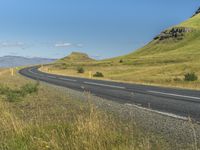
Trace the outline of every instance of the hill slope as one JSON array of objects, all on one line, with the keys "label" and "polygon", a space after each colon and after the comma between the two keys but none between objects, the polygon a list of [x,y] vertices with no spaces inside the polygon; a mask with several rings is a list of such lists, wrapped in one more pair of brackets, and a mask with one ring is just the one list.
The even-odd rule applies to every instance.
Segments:
[{"label": "hill slope", "polygon": [[91,62],[82,64],[86,70],[85,74],[78,74],[76,70],[77,64],[73,65],[69,68],[64,68],[57,71],[58,67],[54,70],[52,68],[52,73],[58,73],[62,74],[88,77],[88,71],[97,72],[101,72],[104,74],[104,78],[108,79],[149,84],[156,84],[168,86],[174,86],[190,88],[196,88],[200,89],[200,81],[192,82],[188,82],[184,81],[184,74],[190,72],[194,72],[200,77],[200,17],[199,9],[192,18],[178,25],[171,27],[166,30],[162,32],[157,36],[148,44],[135,52],[131,53],[127,55],[105,60]]},{"label": "hill slope", "polygon": [[80,62],[78,63],[83,62],[88,62],[95,61],[91,58],[87,55],[88,54],[77,52],[73,52],[68,56],[63,58],[58,62],[62,61],[63,62],[71,62],[69,63],[76,62]]},{"label": "hill slope", "polygon": [[[200,51],[200,47],[199,43],[200,39],[200,14],[197,14],[188,20],[184,22],[179,25],[172,27],[164,31],[159,35],[155,37],[153,41],[152,41],[144,47],[135,52],[132,53],[128,55],[121,57],[127,59],[143,57],[144,58],[148,57],[157,58],[157,57],[165,61],[166,60],[174,60],[182,62],[187,61],[192,61],[195,59],[199,59]],[[164,56],[166,57],[161,57]]]},{"label": "hill slope", "polygon": [[[199,81],[191,83],[183,81],[184,75],[188,72],[195,72],[200,78],[200,43],[199,45],[200,39],[200,14],[198,13],[188,20],[180,24],[170,28],[162,32],[157,36],[148,44],[142,48],[130,54],[123,56],[107,60],[113,62],[117,63],[120,59],[123,60],[123,65],[133,66],[129,68],[129,72],[124,72],[117,75],[112,75],[114,79],[117,79],[129,81],[136,81],[145,83],[149,83],[169,85],[173,85],[182,87],[184,86],[194,88],[200,88],[199,83]],[[179,79],[181,81],[175,81]]]},{"label": "hill slope", "polygon": [[45,71],[55,72],[56,70],[56,73],[62,74],[63,71],[67,71],[71,72],[72,69],[74,73],[75,71],[76,73],[77,66],[80,67],[80,66],[84,66],[92,64],[97,61],[93,60],[95,59],[90,58],[87,54],[79,52],[72,52],[71,54],[61,59],[56,61],[55,63],[47,65],[47,66],[42,69]]}]

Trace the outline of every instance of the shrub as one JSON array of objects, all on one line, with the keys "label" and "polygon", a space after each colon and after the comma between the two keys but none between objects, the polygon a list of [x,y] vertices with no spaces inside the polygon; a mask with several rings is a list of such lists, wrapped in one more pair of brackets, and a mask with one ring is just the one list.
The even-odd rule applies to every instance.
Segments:
[{"label": "shrub", "polygon": [[92,76],[95,77],[104,77],[103,73],[99,72],[97,72]]},{"label": "shrub", "polygon": [[119,62],[119,63],[123,63],[123,62],[122,58]]},{"label": "shrub", "polygon": [[183,76],[185,77],[184,80],[187,81],[194,81],[198,80],[198,76],[193,72],[191,73],[187,73]]},{"label": "shrub", "polygon": [[83,67],[78,67],[77,70],[78,73],[84,73],[85,72]]}]

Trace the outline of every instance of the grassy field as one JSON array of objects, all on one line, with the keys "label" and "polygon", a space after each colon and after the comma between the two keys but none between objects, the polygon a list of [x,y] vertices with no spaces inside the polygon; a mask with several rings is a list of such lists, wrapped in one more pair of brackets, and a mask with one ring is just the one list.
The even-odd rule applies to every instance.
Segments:
[{"label": "grassy field", "polygon": [[[130,82],[139,83],[149,84],[178,87],[185,88],[200,89],[200,80],[195,81],[191,82],[184,81],[184,76],[186,73],[190,73],[194,72],[200,79],[200,47],[199,43],[200,39],[200,14],[195,16],[177,26],[171,27],[162,33],[156,38],[148,44],[142,48],[132,53],[127,55],[105,60],[97,61],[92,61],[87,57],[81,57],[85,59],[80,59],[80,53],[73,54],[73,57],[68,56],[73,59],[66,58],[58,61],[51,65],[45,67],[40,70],[44,71],[57,74],[77,76],[84,77],[89,77],[89,73],[91,70],[94,75],[97,72],[102,72],[105,78],[98,78],[101,79],[107,79]],[[84,67],[85,72],[81,74],[77,72],[77,67]]]},{"label": "grassy field", "polygon": [[3,150],[69,150],[92,150],[96,149],[103,150],[115,149],[128,150],[146,150],[150,149],[154,150],[167,149],[171,149],[168,143],[158,136],[148,133],[142,131],[139,127],[135,125],[134,120],[121,118],[115,114],[96,108],[91,99],[89,93],[84,93],[88,96],[87,100],[75,99],[71,97],[70,93],[58,89],[53,87],[26,79],[19,75],[11,76],[9,70],[1,70],[0,73],[0,138],[0,149]]}]

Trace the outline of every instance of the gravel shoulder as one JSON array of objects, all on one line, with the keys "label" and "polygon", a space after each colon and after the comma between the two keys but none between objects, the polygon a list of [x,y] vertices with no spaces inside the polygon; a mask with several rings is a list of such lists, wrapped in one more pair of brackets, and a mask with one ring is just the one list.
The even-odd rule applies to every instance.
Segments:
[{"label": "gravel shoulder", "polygon": [[157,134],[167,140],[171,143],[173,143],[177,145],[194,145],[196,141],[199,146],[200,144],[200,125],[191,121],[188,121],[191,119],[185,120],[179,119],[164,115],[144,109],[142,109],[139,107],[133,105],[121,104],[108,100],[97,97],[91,94],[80,92],[66,88],[53,85],[46,83],[42,83],[46,86],[50,86],[57,89],[62,91],[74,99],[83,100],[87,101],[89,97],[91,102],[95,104],[98,109],[102,109],[111,113],[117,114],[121,117],[131,119],[135,122],[136,125],[145,131]]}]

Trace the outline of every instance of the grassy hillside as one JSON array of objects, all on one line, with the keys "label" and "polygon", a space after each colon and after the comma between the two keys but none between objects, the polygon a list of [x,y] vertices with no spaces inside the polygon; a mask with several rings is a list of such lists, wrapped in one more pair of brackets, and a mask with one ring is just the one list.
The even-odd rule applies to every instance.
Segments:
[{"label": "grassy hillside", "polygon": [[[104,73],[104,79],[109,79],[121,81],[142,83],[147,84],[154,84],[168,86],[173,86],[189,88],[200,89],[200,81],[188,82],[184,81],[184,76],[186,73],[195,72],[200,79],[200,47],[199,43],[200,39],[200,14],[197,15],[182,23],[173,27],[171,27],[161,33],[157,36],[148,44],[142,48],[132,53],[127,55],[105,60],[87,63],[82,62],[81,66],[84,66],[85,72],[86,73],[80,74],[77,73],[76,69],[78,65],[65,65],[68,67],[61,69],[53,65],[48,67],[51,73],[55,73],[59,74],[80,76],[84,77],[88,77],[88,72],[91,71],[94,73],[98,71]],[[65,64],[69,64],[66,60]]]},{"label": "grassy hillside", "polygon": [[134,120],[126,119],[95,107],[92,103],[89,95],[78,97],[72,95],[70,91],[33,82],[18,75],[11,76],[9,70],[0,70],[0,118],[0,150],[78,150],[89,150],[100,149],[98,150],[111,149],[127,150],[134,149],[143,150],[150,149],[154,150],[167,149],[171,149],[164,140],[154,135],[145,133],[137,126],[135,125]]},{"label": "grassy hillside", "polygon": [[59,62],[56,63],[61,63],[62,62],[67,63],[65,62],[72,63],[78,63],[82,62],[86,63],[87,62],[91,62],[95,60],[91,58],[87,55],[88,54],[77,52],[73,52],[68,56],[57,61]]},{"label": "grassy hillside", "polygon": [[68,68],[68,67],[75,66],[89,65],[91,63],[95,62],[95,60],[89,57],[87,54],[79,52],[72,52],[70,55],[63,58],[59,60],[58,60],[54,63],[48,66],[51,66],[47,68],[47,66],[45,70],[47,71],[50,70],[48,71],[53,70],[64,70]]},{"label": "grassy hillside", "polygon": [[[200,55],[200,47],[198,43],[200,38],[200,14],[197,15],[184,22],[179,25],[170,28],[165,31],[164,30],[161,34],[154,38],[154,40],[152,41],[144,47],[135,52],[125,56],[122,58],[133,58],[141,56],[145,57],[154,57],[159,56],[156,60],[160,58],[161,59],[168,59],[168,57],[172,55],[176,56],[173,59],[181,58],[182,56],[182,60],[187,60],[185,59],[186,57],[188,62],[189,61],[194,60],[191,58],[194,58],[196,54]],[[161,58],[160,56],[166,56]],[[169,58],[171,61],[173,58]]]}]

